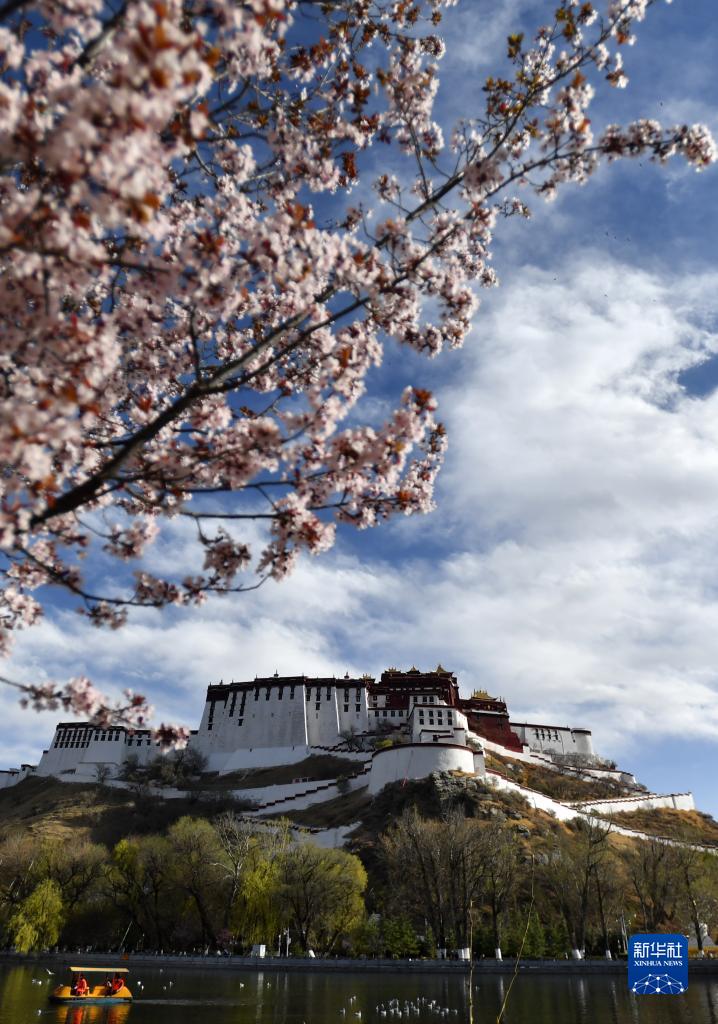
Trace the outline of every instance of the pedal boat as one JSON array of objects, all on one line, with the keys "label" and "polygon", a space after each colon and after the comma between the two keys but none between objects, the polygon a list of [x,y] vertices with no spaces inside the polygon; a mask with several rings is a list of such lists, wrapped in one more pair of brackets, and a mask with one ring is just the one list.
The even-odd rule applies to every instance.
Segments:
[{"label": "pedal boat", "polygon": [[[70,1005],[109,1005],[131,1003],[133,996],[126,984],[126,976],[129,972],[127,968],[97,967],[70,967],[72,978],[69,984],[61,985],[55,988],[49,997],[51,1003]],[[112,992],[108,992],[105,980],[98,984],[91,984],[88,979],[88,992],[84,995],[73,994],[73,989],[80,975],[89,975],[92,974],[101,974],[106,977],[120,978],[122,985]]]}]

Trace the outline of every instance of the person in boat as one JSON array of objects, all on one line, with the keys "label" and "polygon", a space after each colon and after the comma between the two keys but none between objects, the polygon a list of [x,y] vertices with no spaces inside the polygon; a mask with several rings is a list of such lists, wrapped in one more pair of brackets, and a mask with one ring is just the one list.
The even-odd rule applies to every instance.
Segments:
[{"label": "person in boat", "polygon": [[71,994],[83,997],[88,995],[89,989],[88,983],[83,974],[80,974]]},{"label": "person in boat", "polygon": [[111,988],[112,994],[116,994],[124,985],[124,981],[121,975],[115,974],[112,979]]}]

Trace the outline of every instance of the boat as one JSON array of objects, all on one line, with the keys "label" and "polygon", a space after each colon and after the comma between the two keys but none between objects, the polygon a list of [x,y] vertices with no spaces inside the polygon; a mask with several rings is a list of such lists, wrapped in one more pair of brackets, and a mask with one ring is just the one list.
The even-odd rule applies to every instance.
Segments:
[{"label": "boat", "polygon": [[[56,987],[50,995],[50,1001],[54,1003],[76,1005],[108,1005],[130,1003],[133,997],[126,983],[126,976],[129,972],[128,968],[105,967],[80,967],[70,966],[71,978],[70,983]],[[101,982],[93,984],[87,978],[87,994],[77,994],[76,985],[82,976],[95,974],[105,975]]]}]

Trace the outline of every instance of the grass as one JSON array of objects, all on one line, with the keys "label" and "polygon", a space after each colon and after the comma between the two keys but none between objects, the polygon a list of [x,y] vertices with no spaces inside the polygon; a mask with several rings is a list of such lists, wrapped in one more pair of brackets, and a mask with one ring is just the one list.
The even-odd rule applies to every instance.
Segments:
[{"label": "grass", "polygon": [[633,829],[652,835],[672,838],[708,846],[718,846],[718,823],[709,815],[696,811],[682,811],[664,808],[615,813],[605,817],[619,826]]},{"label": "grass", "polygon": [[584,780],[571,774],[564,774],[536,765],[532,765],[490,752],[486,752],[486,767],[505,775],[518,784],[535,790],[554,799],[562,801],[575,801],[625,796],[634,791],[619,782],[609,779]]},{"label": "grass", "polygon": [[360,790],[309,807],[301,811],[287,811],[282,815],[294,823],[307,827],[326,828],[333,828],[348,825],[358,821],[368,812],[372,802],[371,796],[364,790]]},{"label": "grass", "polygon": [[209,818],[230,807],[231,801],[201,800],[196,797],[168,800],[94,784],[62,783],[52,778],[28,778],[17,785],[0,791],[0,831],[9,834],[18,830],[58,842],[85,839],[112,847],[124,836],[163,832],[184,815]]},{"label": "grass", "polygon": [[312,781],[323,781],[354,773],[361,767],[357,762],[332,755],[313,755],[298,763],[235,772],[220,776],[213,774],[204,774],[199,785],[202,789],[213,790],[246,789],[289,784],[298,779],[308,778]]}]

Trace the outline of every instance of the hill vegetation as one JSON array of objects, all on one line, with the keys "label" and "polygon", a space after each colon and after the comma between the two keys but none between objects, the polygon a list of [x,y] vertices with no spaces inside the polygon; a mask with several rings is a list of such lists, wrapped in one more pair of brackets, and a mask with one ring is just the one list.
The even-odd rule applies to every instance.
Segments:
[{"label": "hill vegetation", "polygon": [[[475,953],[515,952],[528,925],[527,955],[566,955],[572,949],[619,954],[623,944],[621,914],[628,931],[682,930],[701,936],[701,922],[718,928],[718,857],[684,846],[612,834],[609,822],[563,822],[530,806],[517,792],[499,789],[475,777],[452,773],[390,785],[373,798],[358,790],[276,820],[242,817],[245,809],[205,773],[184,799],[161,799],[140,778],[121,790],[103,785],[73,785],[35,777],[0,793],[0,941],[17,945],[87,944],[116,949],[127,927],[129,948],[245,950],[251,943],[288,930],[295,951],[310,948],[360,955],[432,955],[437,946],[465,946],[472,934]],[[622,825],[686,842],[718,845],[718,824],[699,812],[644,811],[615,816]],[[565,776],[504,759],[500,770],[538,790],[567,799]],[[352,825],[347,852],[318,849],[309,830]],[[605,787],[568,778],[573,799],[605,795]]]}]

